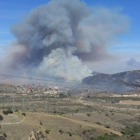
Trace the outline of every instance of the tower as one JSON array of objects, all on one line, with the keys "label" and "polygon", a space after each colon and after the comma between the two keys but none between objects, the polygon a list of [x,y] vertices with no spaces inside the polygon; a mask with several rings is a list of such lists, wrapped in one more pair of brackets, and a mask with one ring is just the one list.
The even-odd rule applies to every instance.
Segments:
[{"label": "tower", "polygon": [[24,97],[22,97],[22,111],[25,111],[24,99]]},{"label": "tower", "polygon": [[12,109],[13,113],[15,110],[15,102],[14,98],[15,99],[13,95],[13,98]]},{"label": "tower", "polygon": [[45,101],[45,108],[44,110],[47,114],[48,112],[48,106],[46,98]]},{"label": "tower", "polygon": [[56,113],[58,113],[58,100],[56,103]]}]

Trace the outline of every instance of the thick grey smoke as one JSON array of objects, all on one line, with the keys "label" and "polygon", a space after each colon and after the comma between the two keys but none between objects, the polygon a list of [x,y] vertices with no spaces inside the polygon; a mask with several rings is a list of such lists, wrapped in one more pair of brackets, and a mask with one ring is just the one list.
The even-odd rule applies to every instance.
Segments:
[{"label": "thick grey smoke", "polygon": [[140,62],[139,62],[134,58],[132,58],[127,61],[127,65],[134,69],[140,69]]},{"label": "thick grey smoke", "polygon": [[82,78],[90,75],[92,71],[86,66],[81,62],[92,61],[102,58],[107,55],[106,47],[112,43],[115,36],[124,32],[128,25],[128,21],[126,16],[121,14],[116,10],[110,10],[106,8],[96,7],[88,7],[85,3],[78,0],[51,0],[48,4],[42,5],[32,10],[26,18],[20,22],[12,26],[11,31],[13,35],[18,39],[11,48],[12,52],[6,57],[10,58],[10,68],[24,71],[27,75],[32,72],[33,73],[41,76],[52,77],[56,77],[68,80],[81,80]]}]

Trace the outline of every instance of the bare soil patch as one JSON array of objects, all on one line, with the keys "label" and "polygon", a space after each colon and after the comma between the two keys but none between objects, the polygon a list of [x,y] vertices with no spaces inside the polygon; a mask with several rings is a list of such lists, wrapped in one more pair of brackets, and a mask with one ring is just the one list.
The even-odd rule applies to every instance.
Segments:
[{"label": "bare soil patch", "polygon": [[122,100],[118,103],[120,104],[133,105],[140,105],[140,101],[127,100]]}]

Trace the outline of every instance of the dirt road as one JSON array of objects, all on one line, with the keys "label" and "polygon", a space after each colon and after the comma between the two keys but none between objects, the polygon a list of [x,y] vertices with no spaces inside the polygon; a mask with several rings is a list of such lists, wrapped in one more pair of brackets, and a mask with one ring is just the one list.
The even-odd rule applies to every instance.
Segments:
[{"label": "dirt road", "polygon": [[[41,114],[49,117],[58,118],[64,119],[75,123],[87,126],[99,129],[106,131],[111,132],[114,134],[118,135],[119,136],[123,136],[121,135],[123,134],[118,131],[114,130],[110,128],[107,128],[101,125],[93,124],[91,124],[84,122],[76,120],[62,116],[57,115],[45,114]],[[36,114],[40,115],[40,114],[40,113],[33,113]]]}]

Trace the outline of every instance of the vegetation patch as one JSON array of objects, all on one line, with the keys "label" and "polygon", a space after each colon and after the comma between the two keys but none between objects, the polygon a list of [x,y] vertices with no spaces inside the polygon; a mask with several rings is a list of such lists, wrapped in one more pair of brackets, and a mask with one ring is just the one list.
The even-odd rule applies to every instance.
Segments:
[{"label": "vegetation patch", "polygon": [[0,116],[0,121],[4,120],[3,119],[3,116],[1,114]]},{"label": "vegetation patch", "polygon": [[113,140],[118,137],[118,136],[114,134],[112,135],[104,134],[106,135],[100,136],[97,138],[91,138],[91,140]]},{"label": "vegetation patch", "polygon": [[48,130],[44,131],[48,134],[50,133],[50,130]]},{"label": "vegetation patch", "polygon": [[120,132],[124,135],[131,135],[135,133],[140,133],[140,126],[138,125],[134,125],[136,126],[127,127]]},{"label": "vegetation patch", "polygon": [[26,116],[26,113],[22,113],[23,116]]},{"label": "vegetation patch", "polygon": [[9,109],[5,110],[3,110],[3,113],[4,115],[13,114],[13,111]]},{"label": "vegetation patch", "polygon": [[99,122],[96,122],[96,124],[101,125],[103,125]]},{"label": "vegetation patch", "polygon": [[63,130],[60,129],[59,132],[62,136],[63,132],[64,134]]}]

